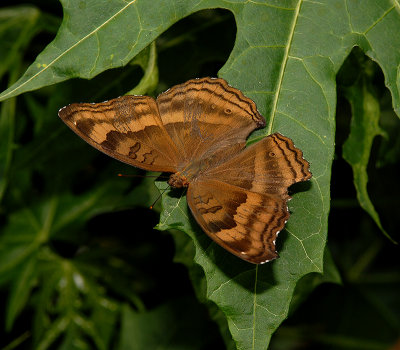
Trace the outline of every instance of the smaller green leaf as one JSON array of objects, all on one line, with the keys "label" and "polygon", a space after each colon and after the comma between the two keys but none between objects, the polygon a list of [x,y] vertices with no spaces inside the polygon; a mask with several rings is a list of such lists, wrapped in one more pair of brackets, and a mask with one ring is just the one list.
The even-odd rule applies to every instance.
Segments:
[{"label": "smaller green leaf", "polygon": [[106,349],[108,349],[111,341],[114,334],[115,326],[119,316],[120,312],[120,306],[106,298],[97,297],[94,301],[93,306],[93,311],[90,318],[93,323],[95,330],[96,343],[103,344]]},{"label": "smaller green leaf", "polygon": [[13,150],[14,146],[14,135],[15,113],[16,99],[10,99],[2,104],[0,112],[0,202],[1,202],[7,187],[9,179],[9,171],[11,163]]},{"label": "smaller green leaf", "polygon": [[36,255],[32,255],[30,259],[25,263],[20,273],[15,279],[14,284],[10,291],[6,316],[6,328],[9,332],[12,327],[15,320],[19,314],[25,307],[32,290],[35,285],[37,278],[37,259]]},{"label": "smaller green leaf", "polygon": [[33,339],[34,347],[37,348],[37,346],[42,340],[45,334],[50,327],[53,322],[51,318],[48,313],[49,301],[53,300],[54,292],[59,284],[61,274],[61,270],[56,268],[55,264],[47,262],[46,265],[46,270],[42,269],[42,273],[45,273],[46,277],[41,283],[40,287],[38,291],[36,307],[34,318],[33,327]]},{"label": "smaller green leaf", "polygon": [[[31,39],[35,35],[39,28],[38,21],[40,17],[40,13],[36,8],[29,6],[23,6],[19,7],[12,7],[0,10],[0,79],[8,72],[8,86],[11,86],[17,79],[22,68],[22,61],[25,47],[29,44]],[[14,138],[15,122],[16,99],[14,98],[3,103],[0,112],[0,203],[8,186],[9,178],[9,172],[15,144]]]},{"label": "smaller green leaf", "polygon": [[[33,36],[36,34],[40,27],[39,18],[40,20],[40,11],[36,8],[32,6],[19,6],[17,7],[10,7],[0,10],[0,78],[12,67],[16,67],[16,62],[19,62],[24,51],[23,49],[29,44]],[[17,80],[15,79],[12,83],[13,83]]]},{"label": "smaller green leaf", "polygon": [[58,350],[91,350],[92,348],[90,343],[90,345],[84,342],[80,337],[80,330],[77,326],[73,326],[68,328],[62,342],[57,349]]},{"label": "smaller green leaf", "polygon": [[343,157],[351,166],[353,170],[353,179],[357,194],[358,200],[361,206],[371,217],[386,237],[394,241],[384,229],[381,223],[379,216],[374,207],[369,197],[367,187],[368,179],[367,168],[373,141],[376,136],[385,134],[379,126],[380,112],[380,107],[378,99],[373,94],[366,77],[364,76],[358,79],[355,84],[345,89],[345,95],[351,104],[352,114],[352,119],[350,129],[350,134],[343,146]]},{"label": "smaller green leaf", "polygon": [[27,262],[30,256],[36,252],[40,245],[39,236],[41,230],[40,225],[34,213],[31,210],[25,209],[9,215],[9,221],[2,231],[2,235],[0,237],[0,283],[14,277],[14,275],[23,264]]},{"label": "smaller green leaf", "polygon": [[68,315],[59,318],[52,322],[50,326],[46,331],[43,338],[36,348],[38,350],[45,350],[50,348],[51,346],[58,338],[60,336],[66,331],[71,322],[71,320]]},{"label": "smaller green leaf", "polygon": [[101,350],[106,350],[106,346],[102,339],[101,334],[97,332],[93,321],[80,316],[81,315],[74,315],[76,316],[72,319],[75,323],[81,330],[84,333],[93,340],[93,341],[96,345],[96,349]]},{"label": "smaller green leaf", "polygon": [[[35,348],[41,346],[46,347],[59,340],[64,348],[75,348],[70,345],[72,333],[76,344],[81,344],[79,349],[91,348],[89,344],[96,343],[96,349],[107,349],[114,331],[116,320],[119,314],[119,309],[117,303],[103,295],[106,291],[95,282],[91,277],[84,274],[77,267],[75,261],[62,258],[50,252],[49,254],[41,254],[42,264],[38,266],[40,280],[44,282],[39,285],[39,301],[35,303],[36,313],[34,334]],[[49,331],[52,327],[54,317],[62,321],[59,328],[66,327],[61,333],[58,328]]]}]

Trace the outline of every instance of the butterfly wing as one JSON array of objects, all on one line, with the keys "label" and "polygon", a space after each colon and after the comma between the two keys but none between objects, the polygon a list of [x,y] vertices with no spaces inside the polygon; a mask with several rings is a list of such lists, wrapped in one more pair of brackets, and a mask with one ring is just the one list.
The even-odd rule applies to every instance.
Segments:
[{"label": "butterfly wing", "polygon": [[265,119],[258,113],[255,103],[250,99],[244,96],[239,90],[229,86],[225,80],[213,78],[192,79],[183,84],[175,86],[157,97],[157,102],[163,124],[186,164],[193,163],[197,160],[209,158],[211,164],[217,164],[221,160],[229,157],[244,148],[246,139],[250,132],[257,128],[265,126]]},{"label": "butterfly wing", "polygon": [[205,232],[215,241],[230,252],[247,261],[254,263],[263,263],[279,257],[274,247],[277,235],[283,228],[289,217],[287,202],[290,198],[287,191],[289,186],[293,183],[310,179],[311,175],[308,162],[304,159],[301,151],[295,147],[290,139],[279,134],[274,134],[247,148],[239,154],[221,165],[203,174],[190,185],[187,196],[189,206],[195,218]]},{"label": "butterfly wing", "polygon": [[282,229],[289,216],[286,205],[286,201],[277,199],[273,196],[247,191],[243,189],[226,183],[213,180],[200,181],[194,185],[190,185],[187,194],[188,204],[196,220],[207,235],[224,248],[235,255],[247,261],[258,264],[270,261],[278,257],[275,248],[275,239],[278,231]]},{"label": "butterfly wing", "polygon": [[89,103],[72,104],[60,109],[59,116],[74,132],[87,142],[104,153],[128,164],[151,171],[177,172],[177,163],[180,163],[179,154],[174,143],[165,129],[159,114],[157,104],[153,98],[144,96],[123,96],[106,102],[93,104]]},{"label": "butterfly wing", "polygon": [[219,166],[209,170],[203,177],[210,178],[230,184],[254,192],[272,195],[279,196],[286,200],[289,198],[287,192],[288,187],[293,184],[299,182],[308,180],[313,176],[309,170],[309,163],[303,158],[303,154],[301,150],[294,146],[293,141],[289,138],[277,133],[275,133],[248,147],[233,158],[228,160]]}]

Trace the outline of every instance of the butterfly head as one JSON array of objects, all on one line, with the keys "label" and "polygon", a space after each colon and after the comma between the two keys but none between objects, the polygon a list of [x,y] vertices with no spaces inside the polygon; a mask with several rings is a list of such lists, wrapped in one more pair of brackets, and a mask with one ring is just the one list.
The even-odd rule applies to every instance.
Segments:
[{"label": "butterfly head", "polygon": [[188,187],[189,183],[189,182],[186,176],[179,172],[176,172],[169,177],[168,184],[172,187],[177,188]]}]

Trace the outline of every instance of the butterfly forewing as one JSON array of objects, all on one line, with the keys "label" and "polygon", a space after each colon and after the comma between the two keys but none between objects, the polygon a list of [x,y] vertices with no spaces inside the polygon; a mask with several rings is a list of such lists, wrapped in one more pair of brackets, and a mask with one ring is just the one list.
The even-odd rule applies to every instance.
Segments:
[{"label": "butterfly forewing", "polygon": [[191,80],[183,84],[175,86],[158,97],[157,102],[163,124],[176,145],[180,153],[184,155],[186,162],[194,162],[199,159],[212,158],[213,162],[218,163],[221,159],[225,159],[241,150],[245,145],[246,139],[251,131],[265,125],[264,118],[259,114],[253,101],[245,96],[238,90],[231,87],[222,79],[203,78]]},{"label": "butterfly forewing", "polygon": [[66,124],[83,139],[101,151],[117,159],[134,166],[147,170],[173,172],[177,171],[177,166],[181,161],[176,147],[163,126],[155,100],[145,96],[123,96],[106,102],[94,104],[88,103],[80,103],[68,105],[59,111],[59,115]]}]

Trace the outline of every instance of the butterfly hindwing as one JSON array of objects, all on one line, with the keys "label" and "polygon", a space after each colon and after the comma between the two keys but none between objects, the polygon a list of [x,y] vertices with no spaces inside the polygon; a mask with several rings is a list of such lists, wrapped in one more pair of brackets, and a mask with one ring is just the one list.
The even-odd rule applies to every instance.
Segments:
[{"label": "butterfly hindwing", "polygon": [[263,263],[275,259],[278,255],[275,250],[275,241],[277,234],[284,226],[289,216],[285,200],[278,197],[247,191],[245,189],[214,180],[200,181],[190,186],[187,195],[188,204],[195,218],[205,232],[217,243],[240,258],[253,263]]},{"label": "butterfly hindwing", "polygon": [[303,154],[301,150],[294,146],[293,141],[289,138],[277,133],[275,133],[264,138],[258,142],[251,145],[235,156],[227,160],[220,165],[211,169],[202,176],[229,183],[253,192],[275,195],[279,195],[288,200],[287,190],[290,185],[299,182],[309,180],[312,175],[309,169],[309,163],[303,158]]},{"label": "butterfly hindwing", "polygon": [[215,241],[230,252],[247,261],[254,263],[262,263],[274,259],[278,256],[275,250],[275,241],[278,234],[283,228],[289,217],[287,202],[290,198],[288,194],[288,187],[295,182],[304,181],[311,177],[308,162],[304,159],[301,151],[295,147],[290,139],[279,134],[273,134],[254,144],[217,167],[213,168],[199,176],[189,187],[187,198],[190,207],[197,221],[206,233]]}]

